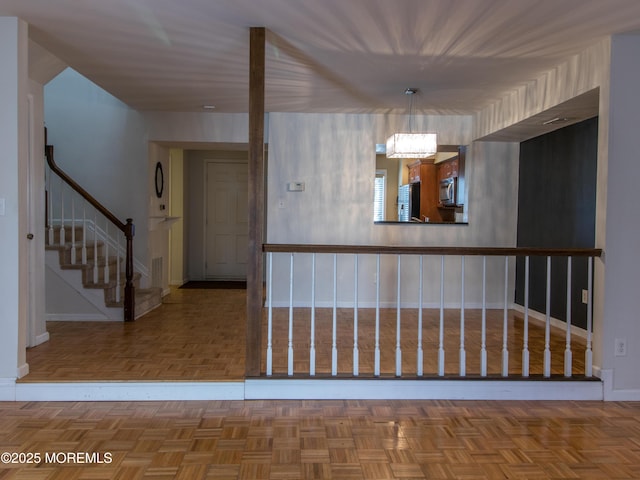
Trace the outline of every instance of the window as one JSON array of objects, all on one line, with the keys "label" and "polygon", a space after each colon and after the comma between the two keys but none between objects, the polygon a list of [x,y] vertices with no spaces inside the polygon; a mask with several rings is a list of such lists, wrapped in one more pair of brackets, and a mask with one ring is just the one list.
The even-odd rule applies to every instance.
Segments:
[{"label": "window", "polygon": [[387,173],[386,170],[376,170],[374,188],[374,190],[373,221],[385,221],[385,216],[386,180]]}]

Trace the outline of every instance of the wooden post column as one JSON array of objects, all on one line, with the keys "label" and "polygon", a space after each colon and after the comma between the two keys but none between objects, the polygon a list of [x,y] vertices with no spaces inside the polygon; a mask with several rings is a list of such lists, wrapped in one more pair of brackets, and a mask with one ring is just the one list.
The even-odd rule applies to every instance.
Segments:
[{"label": "wooden post column", "polygon": [[261,332],[263,296],[263,260],[264,212],[264,162],[265,64],[265,27],[251,27],[250,32],[250,66],[249,89],[249,127],[248,194],[249,226],[247,280],[247,320],[246,343],[246,377],[256,377],[260,375],[262,337]]}]

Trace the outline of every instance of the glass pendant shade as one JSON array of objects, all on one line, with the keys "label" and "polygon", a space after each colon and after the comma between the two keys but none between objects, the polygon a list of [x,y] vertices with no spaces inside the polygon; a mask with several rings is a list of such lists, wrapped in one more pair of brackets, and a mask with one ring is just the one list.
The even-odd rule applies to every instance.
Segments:
[{"label": "glass pendant shade", "polygon": [[435,154],[437,151],[437,135],[434,133],[397,133],[392,135],[387,139],[386,148],[386,156],[389,158],[425,158]]}]

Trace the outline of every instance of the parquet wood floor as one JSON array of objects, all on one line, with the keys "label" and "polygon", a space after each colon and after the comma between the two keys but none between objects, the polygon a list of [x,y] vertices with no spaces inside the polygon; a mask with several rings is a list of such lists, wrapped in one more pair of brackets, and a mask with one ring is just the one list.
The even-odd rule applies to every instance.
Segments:
[{"label": "parquet wood floor", "polygon": [[[0,465],[0,480],[109,479],[135,480],[168,479],[274,479],[361,479],[372,480],[395,479],[539,479],[640,479],[640,403],[577,402],[431,401],[204,401],[198,402],[0,403],[0,453],[6,452]],[[19,463],[21,453],[23,460],[41,458],[32,464]]]},{"label": "parquet wood floor", "polygon": [[163,300],[163,304],[134,322],[46,322],[51,340],[36,347],[26,350],[30,371],[21,381],[31,382],[113,380],[169,380],[174,381],[223,380],[239,380],[244,378],[246,290],[174,289]]},{"label": "parquet wood floor", "polygon": [[[30,372],[21,382],[140,380],[206,381],[240,380],[244,378],[246,290],[173,289],[160,307],[132,323],[110,322],[48,322],[50,341],[26,351]],[[373,375],[375,311],[371,309],[360,309],[358,331],[360,376]],[[331,372],[332,309],[318,309],[316,315],[316,351],[318,376]],[[395,371],[396,309],[382,310],[380,339],[382,374],[393,375]],[[416,374],[417,310],[403,310],[401,333],[403,374],[412,375]],[[438,373],[437,360],[439,312],[435,310],[424,310],[423,327],[424,375],[434,375]],[[294,361],[296,372],[309,372],[309,310],[296,309],[294,313]],[[465,345],[467,360],[467,375],[477,375],[480,370],[480,310],[465,310]],[[459,374],[460,316],[459,310],[447,310],[445,321],[445,372],[449,375]],[[352,372],[353,326],[353,309],[339,309],[338,314],[338,363],[341,372]],[[502,334],[502,311],[488,311],[487,323],[488,374],[499,375],[501,368]],[[287,352],[288,308],[274,311],[274,374],[287,374]],[[523,339],[522,320],[513,312],[509,312],[509,369],[511,374],[520,375]],[[531,321],[529,327],[530,375],[540,375],[543,371],[544,329]],[[552,373],[562,375],[565,343],[565,332],[553,328],[551,337]],[[574,375],[584,374],[584,340],[574,336],[572,341]],[[266,346],[266,319],[263,337]]]}]

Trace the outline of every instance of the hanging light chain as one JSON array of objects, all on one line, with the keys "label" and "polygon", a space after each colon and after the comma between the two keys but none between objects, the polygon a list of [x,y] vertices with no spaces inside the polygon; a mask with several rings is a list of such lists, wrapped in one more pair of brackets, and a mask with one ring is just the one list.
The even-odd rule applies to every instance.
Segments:
[{"label": "hanging light chain", "polygon": [[413,97],[417,92],[417,88],[406,88],[404,93],[409,96],[409,133],[413,133]]}]

